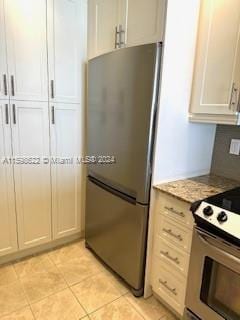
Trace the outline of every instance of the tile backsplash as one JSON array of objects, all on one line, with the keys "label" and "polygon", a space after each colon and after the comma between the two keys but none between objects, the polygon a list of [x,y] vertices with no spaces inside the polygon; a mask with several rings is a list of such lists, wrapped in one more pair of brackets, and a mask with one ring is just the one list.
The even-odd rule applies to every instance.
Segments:
[{"label": "tile backsplash", "polygon": [[233,155],[229,154],[231,139],[240,139],[240,126],[218,125],[217,127],[214,147],[213,154],[211,169],[211,173],[240,181],[240,156]]}]

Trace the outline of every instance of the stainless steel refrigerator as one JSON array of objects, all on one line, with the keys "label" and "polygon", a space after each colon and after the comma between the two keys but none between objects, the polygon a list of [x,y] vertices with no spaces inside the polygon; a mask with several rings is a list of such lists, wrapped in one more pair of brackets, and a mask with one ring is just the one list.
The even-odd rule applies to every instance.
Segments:
[{"label": "stainless steel refrigerator", "polygon": [[87,150],[88,156],[97,156],[96,160],[104,160],[101,156],[115,156],[115,163],[110,164],[96,163],[88,164],[88,173],[86,199],[86,246],[92,249],[108,266],[125,280],[130,286],[134,295],[139,296],[143,294],[149,204],[154,136],[154,129],[157,109],[160,73],[161,43],[151,44],[121,49],[95,58],[89,61],[88,72]]}]

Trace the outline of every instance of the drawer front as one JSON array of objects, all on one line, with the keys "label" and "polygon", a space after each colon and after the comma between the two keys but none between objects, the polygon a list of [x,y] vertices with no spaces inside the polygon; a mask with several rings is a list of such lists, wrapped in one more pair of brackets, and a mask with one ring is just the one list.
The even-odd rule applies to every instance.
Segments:
[{"label": "drawer front", "polygon": [[183,277],[175,276],[174,272],[169,266],[164,264],[157,256],[153,257],[152,274],[152,287],[154,292],[169,305],[177,312],[181,315],[183,315],[184,309],[184,305],[186,290],[186,279]]},{"label": "drawer front", "polygon": [[180,248],[189,253],[190,253],[191,248],[192,236],[192,231],[185,227],[180,225],[174,220],[164,215],[158,214],[157,213],[156,234],[160,236],[164,239],[171,242],[172,243],[179,248]]},{"label": "drawer front", "polygon": [[193,228],[193,219],[192,215],[190,211],[190,204],[186,203],[175,198],[171,196],[169,196],[161,192],[160,192],[157,198],[157,204],[156,202],[157,208],[156,206],[157,213],[163,214],[186,226],[191,229]]},{"label": "drawer front", "polygon": [[154,254],[159,258],[166,264],[170,266],[176,270],[176,273],[181,273],[182,275],[187,277],[188,270],[189,264],[189,254],[181,250],[177,249],[174,245],[158,236],[156,238],[155,236],[154,247]]}]

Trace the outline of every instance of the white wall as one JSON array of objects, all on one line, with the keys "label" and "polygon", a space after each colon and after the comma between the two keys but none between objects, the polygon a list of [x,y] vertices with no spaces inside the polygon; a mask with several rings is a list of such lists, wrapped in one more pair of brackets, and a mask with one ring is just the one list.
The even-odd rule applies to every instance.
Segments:
[{"label": "white wall", "polygon": [[208,173],[210,169],[215,132],[216,125],[196,124],[188,122],[188,112],[190,100],[191,88],[197,31],[199,8],[199,0],[168,0],[167,19],[165,35],[160,102],[157,129],[157,137],[155,147],[155,156],[153,172],[153,184]]}]

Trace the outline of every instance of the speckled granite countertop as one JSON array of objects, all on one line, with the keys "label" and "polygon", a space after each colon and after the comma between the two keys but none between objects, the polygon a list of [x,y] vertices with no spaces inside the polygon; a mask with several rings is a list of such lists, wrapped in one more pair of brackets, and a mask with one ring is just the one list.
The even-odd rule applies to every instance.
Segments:
[{"label": "speckled granite countertop", "polygon": [[218,176],[212,175],[205,175],[203,176],[197,177],[165,183],[154,186],[157,190],[158,189],[163,192],[171,195],[177,198],[186,202],[191,203],[222,192],[229,190],[236,187],[240,186],[240,182],[232,180]]}]

